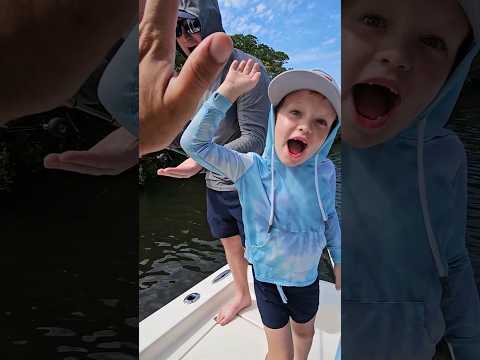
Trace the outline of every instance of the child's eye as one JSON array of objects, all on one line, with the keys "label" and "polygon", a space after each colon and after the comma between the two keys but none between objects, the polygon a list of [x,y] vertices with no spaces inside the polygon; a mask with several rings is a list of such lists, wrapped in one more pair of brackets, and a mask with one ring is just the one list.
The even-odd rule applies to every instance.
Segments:
[{"label": "child's eye", "polygon": [[326,127],[327,126],[327,122],[323,119],[317,119],[316,122],[316,124],[322,127]]},{"label": "child's eye", "polygon": [[447,50],[447,46],[444,40],[436,36],[426,36],[421,39],[422,43],[428,47],[432,48],[432,49],[441,51],[445,51]]},{"label": "child's eye", "polygon": [[385,28],[386,26],[386,19],[378,15],[365,15],[361,17],[361,22],[365,25],[370,27],[379,28]]},{"label": "child's eye", "polygon": [[301,116],[301,112],[297,110],[291,110],[290,113],[292,115],[296,117],[297,117]]}]

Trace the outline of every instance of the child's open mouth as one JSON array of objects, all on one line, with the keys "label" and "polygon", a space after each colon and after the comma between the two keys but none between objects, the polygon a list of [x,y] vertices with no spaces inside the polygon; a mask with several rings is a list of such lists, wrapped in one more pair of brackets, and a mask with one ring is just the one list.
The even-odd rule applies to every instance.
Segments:
[{"label": "child's open mouth", "polygon": [[294,158],[298,158],[301,157],[307,147],[307,144],[303,139],[299,138],[292,138],[287,141],[287,144],[289,155]]},{"label": "child's open mouth", "polygon": [[359,83],[353,86],[353,97],[356,110],[358,114],[357,120],[361,126],[368,128],[378,128],[384,125],[392,111],[400,104],[401,98],[397,91],[390,87],[374,83]]}]

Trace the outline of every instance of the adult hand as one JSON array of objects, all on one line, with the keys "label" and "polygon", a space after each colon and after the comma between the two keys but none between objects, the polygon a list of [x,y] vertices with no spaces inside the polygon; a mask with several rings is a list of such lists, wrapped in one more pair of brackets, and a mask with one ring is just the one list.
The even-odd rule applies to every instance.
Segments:
[{"label": "adult hand", "polygon": [[336,265],[334,266],[335,282],[335,287],[337,290],[341,290],[341,265]]},{"label": "adult hand", "polygon": [[157,170],[157,174],[161,176],[166,176],[176,178],[189,178],[198,173],[203,167],[192,159],[189,158],[176,167],[171,167]]},{"label": "adult hand", "polygon": [[177,17],[178,0],[147,0],[143,17],[139,27],[139,31],[140,123],[140,138],[139,149],[140,155],[160,150],[166,147],[182,129],[186,122],[192,118],[200,100],[205,92],[224,66],[230,55],[233,47],[231,39],[225,33],[215,33],[204,39],[190,55],[177,78],[173,82],[174,74],[174,60],[176,48],[175,30]]},{"label": "adult hand", "polygon": [[22,116],[46,111],[59,106],[74,95],[92,72],[99,66],[108,51],[134,23],[138,12],[138,4],[131,0],[93,0],[71,1],[43,0],[41,1],[3,1],[0,16],[0,26],[2,55],[0,62],[0,77],[2,84],[0,91],[0,124]]},{"label": "adult hand", "polygon": [[92,175],[117,175],[130,168],[138,163],[138,140],[124,128],[119,128],[111,133],[87,151],[69,151],[59,154],[51,154],[45,157],[44,164],[45,168],[62,170]]}]

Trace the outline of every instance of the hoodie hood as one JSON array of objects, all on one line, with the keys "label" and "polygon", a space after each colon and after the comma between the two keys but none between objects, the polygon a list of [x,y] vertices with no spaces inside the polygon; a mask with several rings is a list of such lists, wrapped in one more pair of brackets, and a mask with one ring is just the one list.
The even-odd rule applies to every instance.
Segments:
[{"label": "hoodie hood", "polygon": [[179,10],[182,10],[198,18],[200,22],[201,26],[201,34],[203,39],[213,33],[218,32],[225,32],[223,28],[222,23],[221,15],[219,7],[217,0],[181,0],[179,4]]},{"label": "hoodie hood", "polygon": [[448,122],[453,112],[456,103],[466,80],[475,57],[479,54],[480,48],[480,1],[476,0],[459,0],[460,5],[464,8],[465,13],[470,22],[473,34],[473,40],[469,45],[468,49],[465,55],[451,72],[447,80],[431,103],[420,113],[416,117],[411,126],[402,132],[399,137],[393,139],[392,141],[409,139],[412,140],[417,140],[419,127],[425,141],[444,133],[443,129]]},{"label": "hoodie hood", "polygon": [[[273,105],[271,108],[269,118],[265,149],[262,156],[267,163],[271,164],[273,158],[275,166],[281,166],[287,168],[279,159],[276,154],[274,146],[275,142],[275,111]],[[329,134],[322,145],[313,156],[300,165],[296,166],[296,168],[305,167],[311,167],[317,157],[317,161],[326,159],[329,152],[335,140],[338,131],[340,127],[340,119],[337,117],[333,124]]]}]

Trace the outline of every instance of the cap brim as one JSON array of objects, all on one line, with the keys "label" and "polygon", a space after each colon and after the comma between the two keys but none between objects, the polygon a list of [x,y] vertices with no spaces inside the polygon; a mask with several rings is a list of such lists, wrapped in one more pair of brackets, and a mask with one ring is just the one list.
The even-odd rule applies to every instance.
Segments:
[{"label": "cap brim", "polygon": [[333,106],[339,119],[341,115],[341,108],[340,91],[336,85],[318,72],[310,70],[289,70],[282,73],[272,80],[268,89],[268,96],[273,106],[277,106],[280,101],[287,95],[292,92],[300,90],[310,90],[315,91],[325,96]]}]

